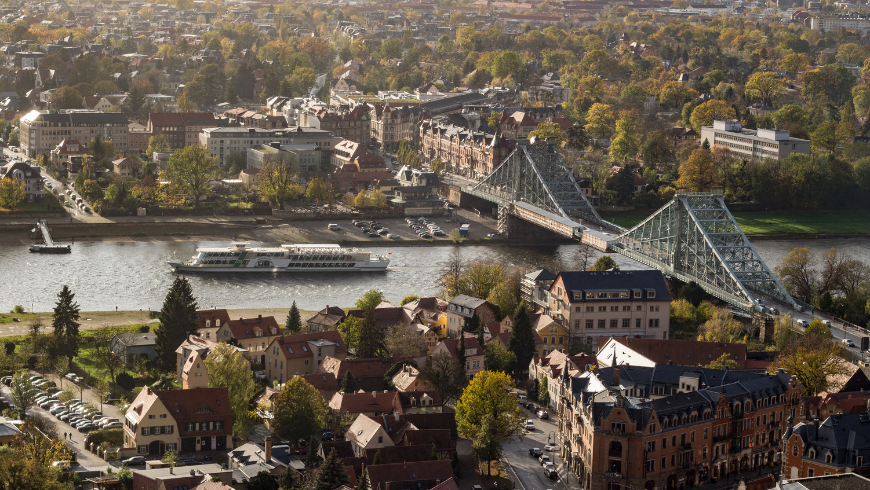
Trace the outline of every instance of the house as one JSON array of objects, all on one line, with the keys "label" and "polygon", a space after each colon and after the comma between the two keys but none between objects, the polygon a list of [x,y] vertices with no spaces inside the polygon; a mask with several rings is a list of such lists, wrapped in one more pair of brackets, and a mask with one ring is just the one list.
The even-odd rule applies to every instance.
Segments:
[{"label": "house", "polygon": [[738,343],[728,343],[646,338],[620,337],[614,337],[607,339],[602,337],[597,356],[599,365],[604,366],[628,365],[637,366],[653,366],[657,364],[670,364],[692,366],[707,365],[725,355],[731,360],[735,361],[741,368],[745,367],[747,359],[746,350],[746,344]]},{"label": "house", "polygon": [[330,307],[328,304],[327,307],[317,313],[305,322],[310,332],[323,331],[333,329],[342,322],[343,322],[347,315],[344,310],[338,307]]},{"label": "house", "polygon": [[[401,325],[408,326],[412,324],[412,319],[408,313],[408,311],[401,307],[388,304],[380,304],[373,311],[375,324],[384,330],[396,325]],[[367,313],[366,310],[353,309],[348,311],[348,317],[352,316],[357,318],[364,319]]]},{"label": "house", "polygon": [[230,320],[218,328],[216,339],[223,342],[233,339],[247,351],[249,359],[253,362],[265,364],[265,351],[268,345],[275,339],[281,336],[282,332],[274,316],[264,317],[258,314],[257,318],[240,318],[236,320]]},{"label": "house", "polygon": [[351,443],[354,451],[354,455],[360,456],[364,455],[367,449],[377,449],[383,447],[393,447],[395,444],[384,426],[372,417],[360,413],[345,433],[345,439]]},{"label": "house", "polygon": [[[220,464],[202,464],[204,465],[174,467],[170,466],[152,469],[138,469],[133,471],[133,488],[137,490],[155,490],[198,489],[205,482],[223,485],[232,483],[232,471],[223,469]],[[203,487],[209,490],[216,490],[213,488]],[[216,488],[232,488],[224,486]]]},{"label": "house", "polygon": [[106,97],[96,96],[83,96],[82,107],[85,109],[90,109],[99,112],[107,112],[114,105]]},{"label": "house", "polygon": [[156,334],[149,332],[144,333],[122,334],[116,334],[112,340],[112,351],[122,359],[124,363],[128,365],[137,363],[141,361],[154,360],[156,357],[155,349],[156,343]]},{"label": "house", "polygon": [[112,160],[114,173],[125,179],[136,179],[141,177],[142,173],[142,162],[136,158],[128,157]]},{"label": "house", "polygon": [[862,412],[853,414],[831,415],[819,424],[818,418],[812,422],[800,422],[792,429],[790,424],[784,435],[784,459],[782,467],[784,477],[793,479],[850,473],[867,474],[870,470],[870,414]]},{"label": "house", "polygon": [[267,347],[265,354],[265,367],[268,379],[282,383],[296,375],[302,375],[314,373],[326,357],[344,359],[347,355],[347,347],[338,331],[331,331],[317,332],[275,337]]},{"label": "house", "polygon": [[434,391],[434,388],[424,380],[420,379],[420,371],[417,367],[408,364],[404,364],[401,370],[396,373],[392,379],[393,385],[397,391],[403,392],[408,391]]},{"label": "house", "polygon": [[556,277],[556,275],[545,269],[542,269],[525,275],[521,280],[521,297],[533,311],[541,311],[546,312],[549,308],[549,289]]},{"label": "house", "polygon": [[7,163],[0,167],[0,179],[7,178],[18,181],[22,184],[22,189],[25,194],[25,199],[30,202],[37,200],[42,199],[44,195],[44,189],[41,177],[41,168],[37,166],[31,166],[23,161],[19,161],[12,163]]},{"label": "house", "polygon": [[862,363],[863,365],[856,370],[840,389],[840,392],[870,391],[870,363]]},{"label": "house", "polygon": [[430,490],[437,487],[454,476],[451,461],[445,460],[430,460],[413,462],[375,465],[366,467],[372,490],[389,490],[393,489],[402,490]]},{"label": "house", "polygon": [[397,175],[399,185],[393,189],[395,197],[389,200],[394,206],[403,210],[406,216],[431,216],[444,211],[444,205],[439,195],[440,181],[436,173],[423,171],[406,166],[400,169]]},{"label": "house", "polygon": [[[470,333],[465,333],[464,344],[465,344],[466,362],[465,370],[468,377],[471,378],[478,373],[483,370],[484,360],[484,352],[479,344],[475,335]],[[458,357],[458,351],[460,344],[460,340],[453,338],[445,338],[431,351],[431,356],[443,354],[447,354],[453,357]]]},{"label": "house", "polygon": [[341,387],[342,380],[337,378],[331,373],[311,373],[313,374],[301,375],[304,380],[318,390],[326,403],[338,392]]},{"label": "house", "polygon": [[262,444],[250,441],[229,451],[227,461],[228,467],[232,469],[244,468],[254,465],[263,465],[280,470],[287,469],[299,472],[304,471],[304,462],[297,456],[292,453],[289,445],[273,445],[271,436],[266,436]]},{"label": "house", "polygon": [[[176,380],[182,382],[182,372],[185,365],[193,352],[197,352],[201,359],[205,359],[209,354],[218,344],[214,341],[205,339],[195,335],[189,335],[187,339],[176,349],[176,361],[177,367]],[[247,357],[247,351],[240,347],[234,345],[234,349]]]},{"label": "house", "polygon": [[83,156],[87,155],[87,147],[81,144],[78,140],[66,138],[63,139],[51,152],[50,156],[53,166],[62,168],[69,171],[71,164],[81,165]]},{"label": "house", "polygon": [[136,448],[136,454],[158,455],[170,450],[181,452],[191,452],[224,450],[232,446],[232,431],[233,421],[227,388],[203,388],[184,390],[152,390],[146,386],[130,405],[125,415],[124,448]]},{"label": "house", "polygon": [[557,350],[563,350],[569,348],[569,330],[546,314],[540,313],[533,313],[529,315],[529,319],[534,331],[541,340],[541,345],[536,345],[538,353],[541,357],[545,356],[550,352]]},{"label": "house", "polygon": [[197,335],[207,340],[217,340],[216,334],[220,326],[229,322],[230,318],[226,309],[218,309],[214,308],[209,310],[199,310],[196,312],[198,321],[197,330]]},{"label": "house", "polygon": [[361,391],[357,393],[336,393],[329,402],[330,408],[339,412],[344,412],[352,414],[364,414],[376,417],[382,414],[396,414],[430,412],[440,412],[443,405],[439,394],[434,391],[432,393],[415,391],[414,392],[374,391],[367,393]]},{"label": "house", "polygon": [[834,415],[847,414],[865,412],[868,410],[868,402],[870,402],[870,392],[861,391],[855,392],[841,392],[837,393],[830,393],[822,392],[815,396],[803,396],[800,401],[800,406],[797,419],[809,423],[817,419],[822,420]]},{"label": "house", "polygon": [[21,433],[17,427],[12,423],[4,420],[1,424],[0,422],[0,446],[9,446],[19,437]]},{"label": "house", "polygon": [[366,392],[386,390],[384,377],[395,364],[411,359],[407,357],[393,357],[370,359],[348,359],[326,356],[315,372],[321,374],[331,374],[340,383],[349,371],[353,374],[358,389]]},{"label": "house", "polygon": [[443,315],[436,324],[436,332],[440,338],[456,338],[467,320],[476,315],[482,325],[486,325],[488,322],[496,321],[498,314],[497,307],[493,305],[485,300],[465,295],[458,295],[449,301]]}]

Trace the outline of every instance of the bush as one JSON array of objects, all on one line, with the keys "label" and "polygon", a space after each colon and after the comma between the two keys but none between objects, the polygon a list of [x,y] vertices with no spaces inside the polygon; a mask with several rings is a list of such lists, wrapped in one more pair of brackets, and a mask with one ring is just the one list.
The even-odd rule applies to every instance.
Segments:
[{"label": "bush", "polygon": [[85,443],[88,448],[92,442],[95,446],[99,446],[103,443],[106,442],[116,447],[123,445],[123,429],[119,428],[115,429],[108,429],[98,430],[90,432],[86,438]]},{"label": "bush", "polygon": [[25,311],[23,306],[19,305],[15,305],[13,308],[12,313],[19,314],[23,314]]},{"label": "bush", "polygon": [[126,372],[122,372],[116,376],[116,382],[118,386],[127,391],[129,391],[133,389],[135,385],[135,380],[130,374]]},{"label": "bush", "polygon": [[150,326],[146,325],[141,325],[139,328],[139,332],[142,333],[148,333],[150,330]]}]

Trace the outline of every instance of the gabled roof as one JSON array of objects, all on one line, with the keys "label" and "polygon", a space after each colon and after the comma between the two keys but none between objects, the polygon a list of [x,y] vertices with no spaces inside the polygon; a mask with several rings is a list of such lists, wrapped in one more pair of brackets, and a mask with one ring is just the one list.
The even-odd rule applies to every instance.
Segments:
[{"label": "gabled roof", "polygon": [[335,354],[347,353],[347,347],[338,331],[334,331],[315,332],[285,336],[276,338],[270,343],[269,347],[276,345],[280,347],[280,351],[286,359],[295,358],[308,357],[313,356],[309,347],[309,342],[325,341],[335,344]]},{"label": "gabled roof", "polygon": [[[663,274],[656,270],[642,270],[620,271],[615,270],[602,272],[592,271],[562,271],[557,276],[557,281],[560,277],[570,303],[586,301],[582,293],[589,291],[641,291],[643,300],[652,300],[664,302],[671,302],[671,297],[664,280]],[[655,291],[655,298],[648,298],[648,291]],[[630,295],[622,300],[632,301],[634,299]],[[551,291],[556,287],[554,283],[551,287]],[[619,301],[619,299],[607,299],[611,301]]]},{"label": "gabled roof", "polygon": [[746,360],[746,345],[741,343],[728,343],[663,339],[619,337],[613,337],[608,339],[599,339],[600,348],[597,356],[602,366],[612,366],[615,353],[618,364],[644,365],[655,364],[665,364],[670,363],[689,366],[706,365],[719,358],[724,354],[730,359],[735,361],[743,368]]},{"label": "gabled roof", "polygon": [[453,477],[452,463],[448,460],[423,461],[367,466],[368,476],[373,489],[385,488],[388,482],[407,482],[444,481]]},{"label": "gabled roof", "polygon": [[282,334],[280,327],[273,316],[264,317],[259,316],[256,318],[240,318],[237,320],[231,320],[225,324],[231,332],[234,339],[241,340],[245,340],[260,337],[270,337]]},{"label": "gabled roof", "polygon": [[209,310],[199,310],[196,312],[198,320],[198,329],[206,328],[206,320],[210,322],[210,328],[216,327],[216,320],[219,320],[220,325],[224,325],[230,321],[229,315],[226,309],[211,309]]},{"label": "gabled roof", "polygon": [[354,413],[379,412],[393,412],[397,392],[378,392],[364,393],[335,393],[329,403],[330,408],[343,412]]},{"label": "gabled roof", "polygon": [[411,359],[410,357],[396,357],[361,359],[340,359],[329,356],[326,356],[316,371],[319,373],[330,373],[337,379],[343,379],[347,371],[350,370],[356,379],[369,378],[382,378],[392,366],[399,362]]}]

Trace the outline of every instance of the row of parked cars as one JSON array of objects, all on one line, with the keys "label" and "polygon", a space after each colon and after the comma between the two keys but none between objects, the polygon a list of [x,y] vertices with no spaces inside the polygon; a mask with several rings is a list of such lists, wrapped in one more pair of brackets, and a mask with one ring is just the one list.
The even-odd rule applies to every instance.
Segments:
[{"label": "row of parked cars", "polygon": [[[46,410],[60,420],[67,423],[80,432],[87,432],[97,429],[119,428],[123,425],[117,418],[105,416],[92,405],[75,398],[71,399],[65,403],[60,401],[66,392],[59,390],[53,381],[44,380],[40,375],[32,375],[30,380],[34,390],[40,393],[35,399],[35,404],[41,408]],[[65,378],[79,383],[82,379],[73,373],[68,373]]]},{"label": "row of parked cars", "polygon": [[432,221],[423,217],[417,218],[419,219],[405,218],[410,228],[414,229],[415,233],[422,238],[427,239],[433,238],[435,236],[446,236],[446,234],[441,230],[439,226]]},{"label": "row of parked cars", "polygon": [[[378,222],[373,220],[369,221],[356,220],[352,220],[353,225],[360,229],[362,233],[371,237],[376,237],[385,236],[391,239],[397,239],[401,237],[396,234],[389,233],[390,230]],[[330,223],[329,227],[333,226]]]},{"label": "row of parked cars", "polygon": [[[554,480],[558,479],[558,473],[555,466],[550,457],[539,448],[529,448],[529,455],[537,459],[540,463],[546,476]],[[555,444],[547,444],[544,448],[545,451],[550,452],[555,452],[559,446]]]}]

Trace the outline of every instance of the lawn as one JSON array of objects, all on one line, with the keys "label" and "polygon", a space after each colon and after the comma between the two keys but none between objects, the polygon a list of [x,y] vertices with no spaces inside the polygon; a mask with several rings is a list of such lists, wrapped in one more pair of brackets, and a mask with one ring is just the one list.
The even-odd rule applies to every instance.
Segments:
[{"label": "lawn", "polygon": [[[812,210],[810,211],[779,211],[745,212],[733,213],[743,232],[748,235],[817,235],[821,234],[830,235],[852,235],[867,234],[870,229],[870,214],[858,212],[853,210]],[[616,214],[602,217],[605,219],[626,228],[630,228],[641,222],[647,216],[634,214]]]},{"label": "lawn", "polygon": [[47,192],[42,202],[29,202],[25,201],[21,202],[13,209],[9,209],[0,207],[0,217],[6,214],[29,214],[52,213],[62,213],[62,207],[55,196],[54,196],[49,192]]}]

